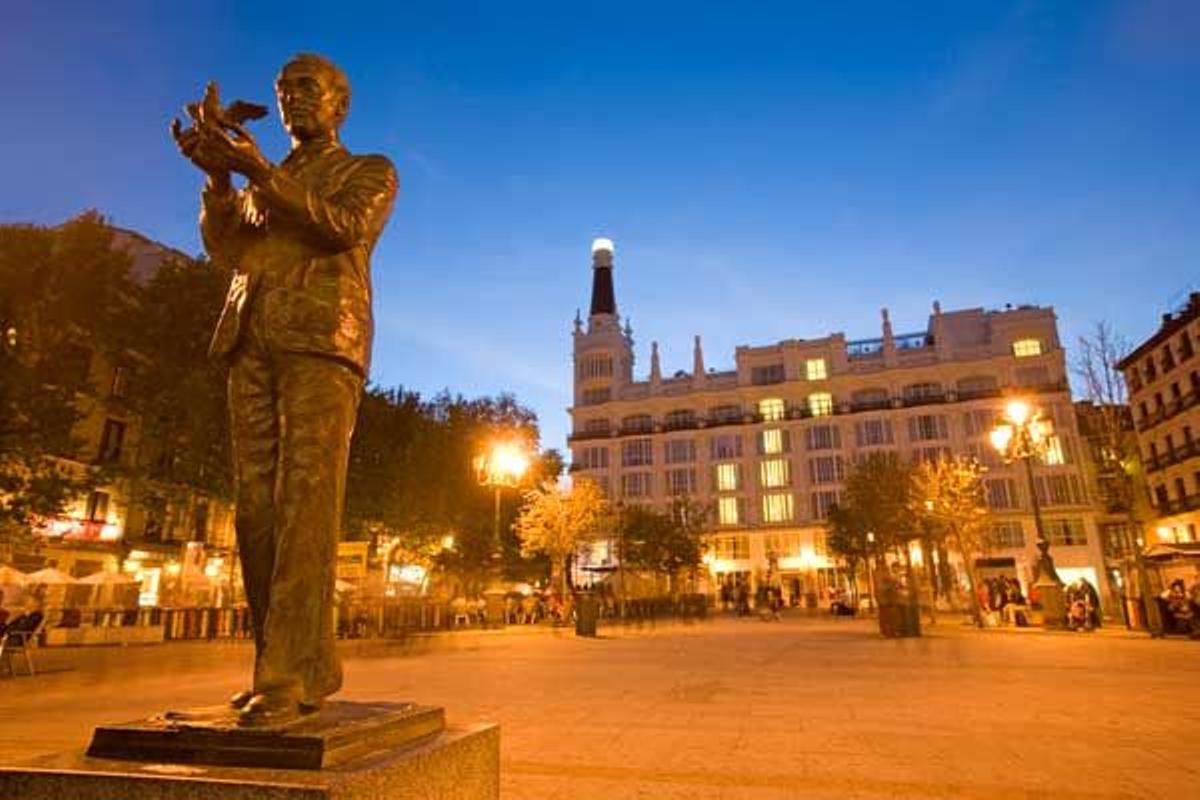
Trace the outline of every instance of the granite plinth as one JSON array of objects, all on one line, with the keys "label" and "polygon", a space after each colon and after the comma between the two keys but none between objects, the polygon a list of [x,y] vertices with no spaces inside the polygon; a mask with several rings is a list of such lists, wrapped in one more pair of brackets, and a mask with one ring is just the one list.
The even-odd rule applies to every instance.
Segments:
[{"label": "granite plinth", "polygon": [[462,728],[451,727],[407,745],[376,751],[322,770],[290,770],[132,762],[94,758],[79,754],[63,754],[37,759],[21,766],[0,767],[0,798],[31,800],[416,800],[493,800],[499,797],[499,727],[488,724]]},{"label": "granite plinth", "polygon": [[96,728],[86,754],[98,758],[200,765],[296,769],[322,769],[354,758],[364,753],[396,747],[439,732],[444,728],[444,709],[412,704],[331,702],[318,713],[282,725],[248,728],[239,726],[237,714],[225,705],[170,713],[148,719]]}]

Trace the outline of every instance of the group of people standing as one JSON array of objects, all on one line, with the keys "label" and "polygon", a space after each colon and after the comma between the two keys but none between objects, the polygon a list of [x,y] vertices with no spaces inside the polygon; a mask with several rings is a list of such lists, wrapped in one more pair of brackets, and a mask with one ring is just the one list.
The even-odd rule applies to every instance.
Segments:
[{"label": "group of people standing", "polygon": [[1189,590],[1182,578],[1174,579],[1159,596],[1160,606],[1163,612],[1165,626],[1169,632],[1183,633],[1193,638],[1200,638],[1200,570]]}]

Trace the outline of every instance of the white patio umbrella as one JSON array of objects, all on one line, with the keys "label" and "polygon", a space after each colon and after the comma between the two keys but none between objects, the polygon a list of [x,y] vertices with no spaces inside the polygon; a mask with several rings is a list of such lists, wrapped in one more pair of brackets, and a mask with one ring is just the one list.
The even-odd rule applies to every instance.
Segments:
[{"label": "white patio umbrella", "polygon": [[91,604],[99,608],[127,608],[136,607],[139,585],[139,581],[124,572],[100,571],[80,579],[79,583],[94,586],[90,598]]},{"label": "white patio umbrella", "polygon": [[53,567],[49,567],[29,574],[27,580],[26,590],[39,600],[41,606],[46,609],[59,609],[68,607],[68,587],[78,584],[77,580],[71,576]]},{"label": "white patio umbrella", "polygon": [[28,581],[26,574],[7,565],[0,565],[0,607],[20,607],[24,587]]},{"label": "white patio umbrella", "polygon": [[7,565],[0,565],[0,586],[24,586],[28,581],[28,576],[24,573],[14,568]]},{"label": "white patio umbrella", "polygon": [[53,567],[48,567],[36,572],[28,574],[26,577],[28,584],[35,585],[68,585],[77,583],[77,580],[68,574]]}]

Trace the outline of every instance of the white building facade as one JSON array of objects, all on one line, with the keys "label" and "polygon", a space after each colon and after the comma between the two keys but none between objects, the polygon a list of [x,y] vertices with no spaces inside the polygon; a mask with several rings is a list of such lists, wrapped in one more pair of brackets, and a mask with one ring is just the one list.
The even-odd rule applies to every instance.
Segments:
[{"label": "white building facade", "polygon": [[593,290],[589,317],[576,319],[574,334],[574,398],[570,444],[573,476],[595,480],[613,503],[667,506],[676,495],[688,495],[712,509],[714,527],[706,563],[716,582],[748,581],[753,588],[775,556],[786,593],[813,598],[842,579],[825,544],[825,521],[855,463],[871,452],[890,451],[912,461],[954,454],[974,456],[987,466],[986,489],[993,517],[988,553],[979,554],[982,573],[1007,574],[1030,584],[1036,559],[1036,530],[1025,475],[1018,467],[1004,465],[987,438],[1008,398],[1021,396],[1054,421],[1056,434],[1045,462],[1035,466],[1035,483],[1052,552],[1064,580],[1085,576],[1113,603],[1105,575],[1092,490],[1082,460],[1090,457],[1078,434],[1054,310],[1030,305],[990,312],[979,308],[943,312],[936,302],[924,331],[895,335],[885,309],[878,337],[850,340],[841,334],[736,348],[733,369],[707,370],[699,336],[695,337],[692,368],[664,379],[655,343],[651,347],[649,375],[635,379],[633,331],[622,325],[615,301],[612,243],[601,238],[593,244]]}]

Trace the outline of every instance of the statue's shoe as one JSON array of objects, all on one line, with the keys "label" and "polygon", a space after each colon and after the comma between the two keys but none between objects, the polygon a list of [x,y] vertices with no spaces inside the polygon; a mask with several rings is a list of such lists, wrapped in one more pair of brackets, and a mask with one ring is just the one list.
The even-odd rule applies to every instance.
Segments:
[{"label": "statue's shoe", "polygon": [[324,698],[317,698],[310,700],[301,700],[298,705],[300,713],[306,715],[317,713],[321,710],[325,702]]},{"label": "statue's shoe", "polygon": [[259,693],[253,695],[241,708],[238,713],[238,726],[243,727],[269,727],[282,725],[297,720],[301,716],[300,705],[293,696]]},{"label": "statue's shoe", "polygon": [[230,697],[229,704],[231,708],[239,710],[245,707],[255,695],[254,691],[249,689],[238,692]]}]

